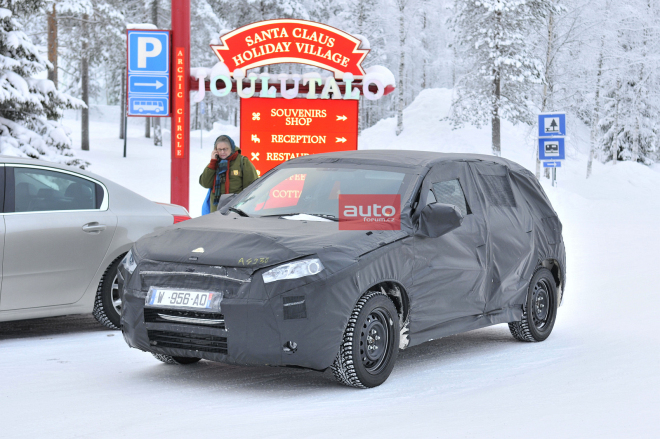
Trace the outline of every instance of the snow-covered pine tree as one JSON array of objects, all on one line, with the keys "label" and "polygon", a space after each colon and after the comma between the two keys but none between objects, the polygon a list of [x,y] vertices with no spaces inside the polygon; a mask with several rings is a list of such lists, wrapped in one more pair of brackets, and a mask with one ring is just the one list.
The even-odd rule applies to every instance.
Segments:
[{"label": "snow-covered pine tree", "polygon": [[32,17],[40,12],[45,2],[37,0],[26,0],[19,2],[0,0],[0,153],[22,157],[29,157],[77,166],[84,168],[88,163],[74,157],[71,151],[71,140],[66,129],[57,120],[61,118],[63,109],[83,108],[84,104],[79,100],[58,91],[52,81],[45,79],[35,79],[36,75],[52,67],[40,48],[34,45],[22,29],[21,23],[17,14]]},{"label": "snow-covered pine tree", "polygon": [[[59,54],[60,60],[59,64],[63,73],[61,80],[61,89],[89,103],[93,97],[98,97],[109,81],[113,82],[112,72],[119,78],[120,71],[115,64],[106,71],[103,65],[110,53],[122,46],[125,59],[125,28],[123,15],[107,1],[93,0],[63,0],[56,2],[60,47]],[[81,120],[81,146],[84,151],[90,148],[89,136],[89,111],[83,108]]]},{"label": "snow-covered pine tree", "polygon": [[[325,6],[328,17],[320,17],[321,21],[328,19],[327,23],[353,35],[364,37],[368,42],[369,53],[362,67],[368,67],[372,65],[382,65],[386,60],[386,52],[387,48],[383,18],[380,12],[382,2],[378,0],[342,0]],[[380,114],[383,100],[392,100],[391,96],[385,98],[378,101],[371,101],[366,99],[361,94],[359,108],[359,132],[368,127],[381,118]],[[337,9],[332,11],[331,7]]]},{"label": "snow-covered pine tree", "polygon": [[619,6],[616,44],[610,52],[609,66],[603,85],[604,91],[604,106],[598,126],[601,134],[601,147],[606,161],[633,161],[651,165],[657,159],[660,130],[658,95],[659,77],[657,73],[660,65],[656,57],[648,56],[658,51],[659,23],[657,13],[648,0],[634,0],[634,8]]},{"label": "snow-covered pine tree", "polygon": [[455,33],[455,43],[460,54],[473,67],[458,81],[451,119],[456,127],[469,122],[479,127],[491,121],[492,133],[492,150],[494,155],[501,156],[500,117],[515,123],[532,123],[535,111],[532,99],[532,87],[542,82],[543,62],[535,55],[530,36],[532,27],[546,28],[545,20],[553,5],[551,0],[457,0],[451,25]]}]

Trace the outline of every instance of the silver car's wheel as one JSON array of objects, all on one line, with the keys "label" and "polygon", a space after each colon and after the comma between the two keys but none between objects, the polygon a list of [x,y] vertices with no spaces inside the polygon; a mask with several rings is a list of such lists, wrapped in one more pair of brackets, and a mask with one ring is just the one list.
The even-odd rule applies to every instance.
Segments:
[{"label": "silver car's wheel", "polygon": [[103,325],[111,329],[119,329],[121,325],[120,321],[122,304],[121,293],[118,282],[118,267],[124,255],[121,255],[110,265],[102,277],[97,290],[93,313],[94,317]]},{"label": "silver car's wheel", "polygon": [[114,309],[118,315],[121,315],[122,302],[119,289],[119,276],[116,272],[111,284],[111,301]]}]

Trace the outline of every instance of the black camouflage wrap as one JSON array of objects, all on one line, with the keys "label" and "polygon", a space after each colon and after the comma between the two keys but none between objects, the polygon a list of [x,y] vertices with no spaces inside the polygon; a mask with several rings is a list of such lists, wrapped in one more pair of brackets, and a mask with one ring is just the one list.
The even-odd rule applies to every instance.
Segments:
[{"label": "black camouflage wrap", "polygon": [[[490,156],[409,151],[355,151],[305,156],[286,162],[279,167],[355,167],[406,172],[408,187],[402,195],[401,231],[340,231],[336,222],[301,221],[276,218],[245,218],[223,208],[218,212],[174,225],[139,239],[132,250],[138,266],[130,275],[122,265],[119,276],[123,296],[122,329],[128,345],[149,352],[249,365],[297,366],[319,370],[329,368],[336,356],[351,312],[362,295],[374,289],[388,293],[399,312],[402,329],[402,348],[481,327],[520,320],[529,282],[540,265],[552,270],[561,302],[565,284],[565,252],[560,222],[541,186],[530,172],[514,162]],[[222,292],[221,312],[226,324],[221,328],[160,321],[145,322],[145,298],[150,287]],[[458,179],[469,209],[460,227],[438,238],[426,238],[415,234],[421,212],[434,183]],[[315,275],[265,284],[261,274],[279,264],[309,257],[319,258],[326,269]],[[177,336],[179,341],[194,340],[196,348],[164,347],[149,337],[157,331]],[[242,192],[229,205],[237,204],[248,191]],[[204,348],[210,339],[215,348]],[[205,253],[191,253],[202,246]],[[263,184],[263,176],[252,185]]]}]

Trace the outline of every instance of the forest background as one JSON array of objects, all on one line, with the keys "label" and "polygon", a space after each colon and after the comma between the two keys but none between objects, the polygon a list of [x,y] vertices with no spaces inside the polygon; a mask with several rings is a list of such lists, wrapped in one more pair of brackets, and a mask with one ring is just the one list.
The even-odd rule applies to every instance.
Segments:
[{"label": "forest background", "polygon": [[[624,3],[607,0],[332,0],[191,0],[191,67],[212,67],[218,60],[208,46],[228,31],[256,21],[279,18],[298,18],[326,23],[355,35],[361,35],[370,51],[363,66],[384,65],[396,75],[397,91],[379,101],[360,100],[360,131],[385,118],[397,116],[397,134],[407,129],[402,110],[424,89],[445,87],[453,90],[453,105],[448,119],[457,127],[467,124],[492,127],[492,154],[501,154],[501,119],[534,127],[538,112],[567,111],[570,122],[579,120],[590,128],[590,157],[586,174],[588,178],[592,161],[635,161],[649,165],[660,160],[658,141],[660,126],[659,80],[660,0],[630,0]],[[86,107],[92,104],[118,105],[125,100],[123,87],[126,61],[126,28],[136,23],[149,23],[163,29],[170,28],[170,0],[74,0],[56,1],[34,0],[0,0],[0,139],[1,151],[34,157],[71,154],[57,122],[65,108],[81,109],[82,149],[89,149],[89,116]],[[216,120],[239,126],[239,97],[232,96],[191,105],[191,129],[210,129]],[[145,118],[145,135],[162,145],[160,118]],[[311,69],[297,64],[262,67],[274,73],[304,73]],[[27,86],[20,88],[15,76],[22,77]],[[69,163],[84,166],[84,162],[68,158]],[[118,125],[118,136],[125,135]],[[48,77],[37,82],[39,75]]]}]

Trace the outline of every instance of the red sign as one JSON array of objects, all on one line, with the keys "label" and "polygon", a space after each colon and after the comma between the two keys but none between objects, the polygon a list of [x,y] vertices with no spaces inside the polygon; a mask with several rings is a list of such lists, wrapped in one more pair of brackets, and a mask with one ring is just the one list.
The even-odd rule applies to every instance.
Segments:
[{"label": "red sign", "polygon": [[295,157],[318,153],[352,150],[357,150],[358,100],[321,100],[270,98],[241,99],[241,119],[240,143],[242,154],[248,157],[261,175],[281,163]]},{"label": "red sign", "polygon": [[173,158],[185,158],[185,131],[186,133],[185,115],[187,112],[186,104],[185,73],[188,69],[185,62],[185,49],[180,47],[174,48],[174,79],[173,83],[174,101],[174,112],[172,128],[172,137],[175,141],[173,154]]},{"label": "red sign", "polygon": [[338,198],[339,202],[339,230],[401,230],[400,222],[401,194],[370,194],[366,195],[356,194],[339,194]]},{"label": "red sign", "polygon": [[222,63],[226,64],[232,74],[235,69],[241,69],[244,73],[249,69],[262,66],[280,63],[298,63],[315,66],[334,72],[337,79],[342,79],[344,73],[352,73],[357,79],[365,75],[361,64],[369,50],[359,48],[361,40],[336,28],[324,24],[303,20],[280,19],[257,22],[245,26],[221,36],[222,45],[210,45]]}]

